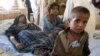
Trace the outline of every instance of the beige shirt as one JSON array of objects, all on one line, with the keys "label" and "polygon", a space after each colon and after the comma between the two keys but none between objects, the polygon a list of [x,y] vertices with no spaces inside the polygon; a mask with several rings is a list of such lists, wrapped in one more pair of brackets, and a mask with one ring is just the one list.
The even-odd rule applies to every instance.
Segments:
[{"label": "beige shirt", "polygon": [[[57,39],[56,38],[55,45],[54,45],[54,48],[51,54],[51,56],[88,56],[89,53],[90,53],[89,48],[88,48],[88,34],[86,32],[83,33],[83,36],[80,38],[79,42],[80,42],[80,46],[74,48],[71,48],[72,51],[70,52],[70,50],[69,50],[69,41],[68,38],[66,37],[67,35],[66,34],[68,33],[65,31],[60,32],[60,34],[58,36]],[[84,48],[86,48],[84,49]],[[85,51],[84,51],[85,50]]]}]

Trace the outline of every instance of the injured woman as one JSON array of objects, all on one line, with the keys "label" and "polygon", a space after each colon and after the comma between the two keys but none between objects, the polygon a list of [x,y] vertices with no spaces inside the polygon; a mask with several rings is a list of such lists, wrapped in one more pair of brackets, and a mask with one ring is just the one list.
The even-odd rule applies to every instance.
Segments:
[{"label": "injured woman", "polygon": [[26,52],[24,53],[29,52],[33,53],[31,54],[39,55],[40,54],[42,56],[48,56],[48,53],[52,50],[55,37],[54,39],[53,34],[45,32],[42,32],[40,28],[33,23],[27,23],[26,16],[22,14],[18,16],[17,16],[14,21],[12,25],[7,29],[5,33],[8,37],[8,38],[11,42],[17,51],[18,50],[20,52]]}]

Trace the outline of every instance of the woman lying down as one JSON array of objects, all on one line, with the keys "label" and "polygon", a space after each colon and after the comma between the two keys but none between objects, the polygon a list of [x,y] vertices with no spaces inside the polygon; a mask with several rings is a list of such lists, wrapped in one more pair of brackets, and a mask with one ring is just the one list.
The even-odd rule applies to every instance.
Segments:
[{"label": "woman lying down", "polygon": [[17,16],[14,21],[14,23],[5,31],[7,32],[5,32],[8,37],[8,38],[17,50],[21,52],[30,52],[36,55],[39,54],[43,54],[40,56],[48,56],[48,53],[52,50],[53,46],[53,44],[55,37],[54,39],[53,34],[50,34],[46,32],[42,32],[40,28],[34,24],[32,23],[33,24],[28,24],[26,19],[25,15],[21,14],[22,15]]}]

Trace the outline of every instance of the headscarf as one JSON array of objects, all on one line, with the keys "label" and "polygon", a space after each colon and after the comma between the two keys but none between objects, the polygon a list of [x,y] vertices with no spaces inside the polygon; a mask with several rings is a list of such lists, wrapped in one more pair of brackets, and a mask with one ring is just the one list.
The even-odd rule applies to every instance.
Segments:
[{"label": "headscarf", "polygon": [[23,14],[21,14],[17,16],[16,17],[12,25],[11,26],[17,25],[19,23],[19,19],[21,16],[25,16],[26,24],[27,22],[27,20],[25,15]]}]

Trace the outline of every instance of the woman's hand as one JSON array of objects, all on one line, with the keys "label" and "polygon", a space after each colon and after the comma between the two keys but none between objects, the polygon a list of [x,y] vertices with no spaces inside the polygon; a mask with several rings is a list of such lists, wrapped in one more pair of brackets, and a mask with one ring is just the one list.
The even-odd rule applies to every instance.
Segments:
[{"label": "woman's hand", "polygon": [[55,29],[60,31],[63,30],[63,29],[59,27],[55,27]]},{"label": "woman's hand", "polygon": [[21,43],[17,43],[16,46],[18,49],[23,49],[25,47],[24,44]]},{"label": "woman's hand", "polygon": [[34,23],[28,23],[29,27],[30,27],[34,26]]},{"label": "woman's hand", "polygon": [[24,44],[20,43],[16,40],[15,36],[10,36],[10,39],[12,43],[17,47],[15,48],[22,49],[25,47]]}]

